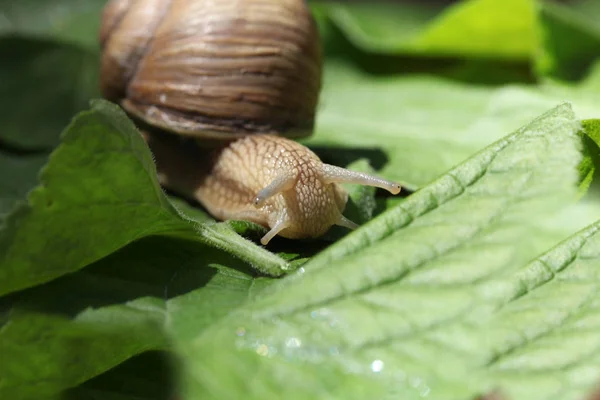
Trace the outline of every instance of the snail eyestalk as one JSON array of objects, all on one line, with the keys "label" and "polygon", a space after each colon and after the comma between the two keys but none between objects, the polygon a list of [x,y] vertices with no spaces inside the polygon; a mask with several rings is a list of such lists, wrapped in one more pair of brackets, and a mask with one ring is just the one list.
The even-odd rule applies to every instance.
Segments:
[{"label": "snail eyestalk", "polygon": [[368,174],[353,171],[327,164],[323,164],[322,169],[324,181],[328,183],[344,183],[357,184],[381,188],[395,195],[401,192],[401,187],[398,183],[387,180]]},{"label": "snail eyestalk", "polygon": [[267,186],[259,191],[253,201],[254,205],[258,208],[262,207],[267,199],[277,194],[290,189],[293,187],[297,179],[297,174],[283,173],[278,176]]}]

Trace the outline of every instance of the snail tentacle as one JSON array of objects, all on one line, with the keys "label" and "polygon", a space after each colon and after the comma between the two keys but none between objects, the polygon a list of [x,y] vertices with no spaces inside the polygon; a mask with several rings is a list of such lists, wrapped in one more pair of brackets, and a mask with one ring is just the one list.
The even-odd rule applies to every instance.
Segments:
[{"label": "snail tentacle", "polygon": [[339,220],[335,222],[335,225],[341,226],[352,230],[356,229],[360,226],[359,225],[350,220],[341,214]]},{"label": "snail tentacle", "polygon": [[342,183],[359,184],[367,186],[371,186],[381,188],[388,191],[393,194],[398,194],[402,188],[398,183],[380,178],[375,176],[359,172],[349,170],[328,164],[323,164],[322,168],[323,180],[328,183]]},{"label": "snail tentacle", "polygon": [[289,221],[286,216],[284,212],[277,221],[265,235],[260,240],[262,245],[267,245],[271,239],[289,226]]},{"label": "snail tentacle", "polygon": [[258,192],[253,202],[255,207],[259,208],[263,206],[266,200],[275,195],[282,192],[293,188],[298,177],[298,173],[293,173],[289,171],[285,171],[279,175],[267,186]]}]

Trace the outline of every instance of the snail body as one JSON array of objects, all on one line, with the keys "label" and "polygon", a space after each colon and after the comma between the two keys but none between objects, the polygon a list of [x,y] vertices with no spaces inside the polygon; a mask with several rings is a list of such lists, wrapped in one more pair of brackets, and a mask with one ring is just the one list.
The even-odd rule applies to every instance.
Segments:
[{"label": "snail body", "polygon": [[[197,200],[216,218],[250,220],[271,229],[260,241],[265,245],[276,235],[291,238],[317,237],[323,234],[334,224],[352,228],[357,226],[342,215],[348,196],[339,183],[355,183],[381,187],[393,193],[401,191],[398,184],[375,177],[322,163],[313,152],[287,137],[306,136],[312,132],[321,81],[321,55],[316,27],[304,0],[112,0],[105,8],[100,38],[103,48],[101,72],[101,89],[105,97],[119,103],[138,123],[154,155],[161,184],[187,197]],[[213,147],[207,150],[180,137],[191,138]]]}]

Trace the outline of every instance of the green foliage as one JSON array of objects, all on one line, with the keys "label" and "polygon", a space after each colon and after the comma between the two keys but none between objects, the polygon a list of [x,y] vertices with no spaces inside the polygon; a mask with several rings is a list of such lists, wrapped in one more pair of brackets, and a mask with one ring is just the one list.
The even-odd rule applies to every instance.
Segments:
[{"label": "green foliage", "polygon": [[48,164],[42,171],[40,177],[41,184],[28,194],[28,201],[6,218],[4,228],[0,233],[0,294],[7,293],[47,281],[67,273],[75,271],[143,237],[160,234],[212,243],[215,247],[223,247],[252,263],[256,263],[259,270],[276,274],[288,266],[284,261],[238,236],[226,224],[195,225],[169,202],[159,186],[151,153],[131,122],[119,108],[104,101],[94,102],[92,111],[84,112],[75,118],[62,137],[62,143],[53,153]]},{"label": "green foliage", "polygon": [[211,248],[197,243],[170,238],[149,237],[126,247],[74,274],[67,275],[50,283],[11,296],[7,299],[4,326],[0,333],[0,350],[4,356],[0,367],[0,398],[45,398],[103,372],[134,355],[149,349],[162,349],[168,347],[167,327],[182,329],[191,324],[195,328],[206,327],[246,300],[254,288],[254,280],[243,263]]},{"label": "green foliage", "polygon": [[594,15],[600,11],[595,0],[556,2],[469,0],[434,6],[421,2],[370,4],[313,2],[325,46],[325,78],[315,135],[304,142],[328,162],[379,174],[404,184],[404,197],[385,197],[371,188],[348,186],[351,199],[345,214],[363,226],[351,234],[339,227],[317,241],[274,240],[266,249],[257,243],[265,228],[243,221],[217,222],[197,205],[163,192],[158,183],[151,153],[131,121],[115,106],[98,98],[98,18],[105,0],[0,0],[0,49],[6,62],[0,63],[0,303],[0,399],[132,399],[366,399],[472,399],[497,387],[511,399],[581,399],[600,381],[598,293],[600,125],[600,36]]},{"label": "green foliage", "polygon": [[[541,8],[540,15],[542,30],[542,36],[545,44],[539,57],[537,66],[541,73],[551,75],[563,79],[572,79],[581,78],[586,72],[591,62],[598,58],[600,50],[600,28],[597,24],[597,18],[593,17],[600,15],[600,8],[597,4],[592,8],[594,2],[581,2],[571,9],[550,3]],[[578,43],[574,47],[573,43]]]},{"label": "green foliage", "polygon": [[435,55],[457,54],[467,56],[495,56],[505,58],[525,58],[532,53],[536,45],[535,28],[535,2],[531,0],[510,0],[500,3],[494,0],[468,0],[443,9],[443,6],[415,3],[408,5],[358,3],[354,4],[335,3],[327,5],[326,13],[335,23],[339,25],[355,44],[367,50],[385,52],[412,53]]}]

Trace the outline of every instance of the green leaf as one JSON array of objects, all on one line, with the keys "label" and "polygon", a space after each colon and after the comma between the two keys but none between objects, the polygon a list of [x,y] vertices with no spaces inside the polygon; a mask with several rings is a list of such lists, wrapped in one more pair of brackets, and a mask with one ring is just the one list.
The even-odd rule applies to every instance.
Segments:
[{"label": "green leaf", "polygon": [[[166,329],[175,329],[183,333],[205,328],[222,318],[256,292],[255,282],[246,266],[228,255],[204,245],[184,240],[160,237],[151,237],[136,242],[124,248],[77,273],[65,276],[50,283],[13,295],[0,334],[0,351],[3,355],[3,361],[0,365],[0,398],[32,399],[47,398],[111,368],[132,356],[147,350],[169,348]],[[263,277],[258,288],[265,287],[267,283]]]},{"label": "green leaf", "polygon": [[230,253],[245,261],[255,269],[263,274],[271,276],[280,276],[288,272],[295,270],[294,266],[289,264],[278,256],[248,240],[241,237],[232,226],[231,221],[219,223],[202,225],[198,227],[198,232],[202,241],[214,247]]},{"label": "green leaf", "polygon": [[98,49],[97,36],[99,29],[101,12],[106,0],[80,0],[76,1],[62,0],[21,0],[17,2],[10,0],[0,0],[0,36],[19,36],[54,40],[65,43],[74,44],[84,49]]},{"label": "green leaf", "polygon": [[597,18],[600,8],[592,2],[576,1],[571,7],[556,3],[544,2],[540,8],[540,23],[542,30],[542,42],[541,50],[536,56],[536,68],[538,73],[542,75],[548,75],[565,80],[571,80],[580,79],[588,70],[593,63],[600,55],[600,29],[597,25]]},{"label": "green leaf", "polygon": [[337,3],[326,6],[325,12],[344,32],[354,44],[366,50],[389,53],[400,53],[430,55],[445,55],[487,57],[527,60],[531,57],[537,44],[535,29],[536,24],[535,5],[532,0],[512,0],[500,2],[493,0],[467,0],[443,9],[438,5],[412,3],[404,4],[349,4]]},{"label": "green leaf", "polygon": [[0,39],[0,53],[12,62],[0,64],[0,118],[3,128],[0,132],[0,141],[16,147],[28,149],[43,149],[48,151],[58,144],[60,132],[75,113],[87,108],[90,98],[98,95],[98,57],[74,47],[50,42],[37,41],[14,37]]},{"label": "green leaf", "polygon": [[22,201],[30,189],[32,189],[37,181],[37,175],[40,168],[44,165],[47,160],[47,155],[37,155],[19,156],[15,154],[7,154],[0,152],[0,221],[2,221],[9,212],[13,210],[17,202]]},{"label": "green leaf", "polygon": [[3,128],[0,132],[0,140],[21,148],[32,149],[50,149],[58,144],[58,134],[74,114],[86,108],[90,99],[98,96],[99,45],[98,38],[101,11],[106,0],[80,0],[76,2],[65,0],[26,0],[20,1],[0,0],[0,51],[8,62],[0,64],[0,119],[3,123]]},{"label": "green leaf", "polygon": [[600,119],[591,119],[582,121],[582,126],[585,133],[591,139],[600,147]]},{"label": "green leaf", "polygon": [[[584,195],[588,191],[594,179],[594,175],[600,166],[600,119],[582,120],[582,135],[584,135],[584,157],[579,167],[581,183],[580,185],[581,191]],[[598,180],[595,180],[595,186],[598,187]]]},{"label": "green leaf", "polygon": [[[143,351],[150,347],[166,347],[165,339],[159,334],[160,320],[153,319],[148,315],[140,315],[134,308],[139,307],[147,308],[151,305],[140,302],[132,305],[129,311],[124,307],[116,310],[121,318],[116,318],[117,313],[106,310],[100,318],[120,323],[119,327],[101,327],[99,322],[93,326],[69,323],[62,318],[40,314],[21,314],[14,312],[9,315],[10,319],[0,335],[0,346],[4,359],[0,371],[3,380],[0,386],[0,393],[3,397],[25,399],[47,398],[58,393],[63,389],[96,375],[126,359],[125,351],[132,354]],[[162,317],[157,309],[157,316]]]},{"label": "green leaf", "polygon": [[[516,299],[548,275],[547,269],[535,268],[523,276],[521,267],[550,242],[539,238],[541,220],[551,218],[575,196],[579,155],[579,124],[569,105],[562,105],[470,158],[406,200],[313,258],[301,270],[266,289],[253,301],[191,340],[185,338],[178,344],[187,369],[187,394],[192,398],[326,398],[421,398],[470,398],[494,385],[497,377],[485,367],[503,356],[510,358],[511,344],[519,345],[539,331],[516,306],[511,314],[501,309],[502,304]],[[557,307],[563,297],[557,295],[534,302],[522,312],[530,310],[548,321],[541,325],[549,332],[565,313],[543,313],[545,303]],[[511,391],[527,390],[529,383],[520,383],[515,379],[510,381]],[[514,376],[520,376],[518,357],[513,364]],[[564,304],[577,305],[579,300],[565,300]],[[556,371],[554,379],[563,375]]]},{"label": "green leaf", "polygon": [[105,101],[94,102],[92,111],[83,112],[75,118],[62,137],[62,143],[51,156],[40,177],[41,184],[28,195],[28,205],[23,205],[7,218],[0,234],[0,294],[6,293],[35,285],[79,269],[142,237],[159,234],[175,236],[202,242],[235,254],[265,273],[279,275],[289,267],[283,260],[239,236],[224,224],[197,225],[178,212],[167,199],[157,182],[156,171],[150,151],[132,123],[119,108]]},{"label": "green leaf", "polygon": [[[328,16],[343,32],[352,43],[363,51],[390,55],[399,54],[424,56],[469,57],[475,59],[490,58],[519,61],[525,64],[533,64],[538,75],[570,80],[581,78],[597,58],[600,50],[600,32],[594,18],[600,11],[595,1],[585,0],[570,1],[566,4],[548,1],[514,0],[499,2],[492,0],[465,0],[448,6],[442,3],[438,5],[413,3],[364,5],[358,4],[333,4],[314,6],[320,13]],[[366,59],[373,55],[354,55],[355,58]],[[379,63],[394,63],[390,58]],[[464,78],[473,79],[473,71]],[[493,75],[499,76],[500,71],[493,71]]]},{"label": "green leaf", "polygon": [[482,285],[479,291],[487,296],[493,309],[488,319],[470,334],[482,346],[478,360],[487,379],[502,387],[509,396],[515,399],[540,398],[583,399],[596,386],[600,371],[598,364],[598,322],[600,315],[598,308],[598,258],[600,254],[600,222],[596,222],[551,250],[512,276]]},{"label": "green leaf", "polygon": [[185,200],[175,196],[168,196],[169,200],[173,206],[183,213],[188,217],[198,223],[212,222],[216,221],[214,219],[197,205],[190,204],[189,202]]},{"label": "green leaf", "polygon": [[40,175],[41,185],[29,194],[29,204],[21,207],[7,219],[5,228],[0,232],[0,277],[0,293],[6,293],[49,280],[65,273],[75,271],[141,237],[171,230],[192,230],[179,217],[163,194],[155,178],[155,166],[143,140],[123,113],[105,103],[97,103],[95,110],[86,112],[75,118],[63,135],[63,143],[51,156],[49,164]]},{"label": "green leaf", "polygon": [[315,3],[313,7],[333,21],[348,37],[353,44],[365,50],[385,52],[399,52],[412,50],[411,45],[415,38],[443,11],[444,7],[439,5],[405,4],[384,3],[380,2],[374,4],[348,3]]}]

